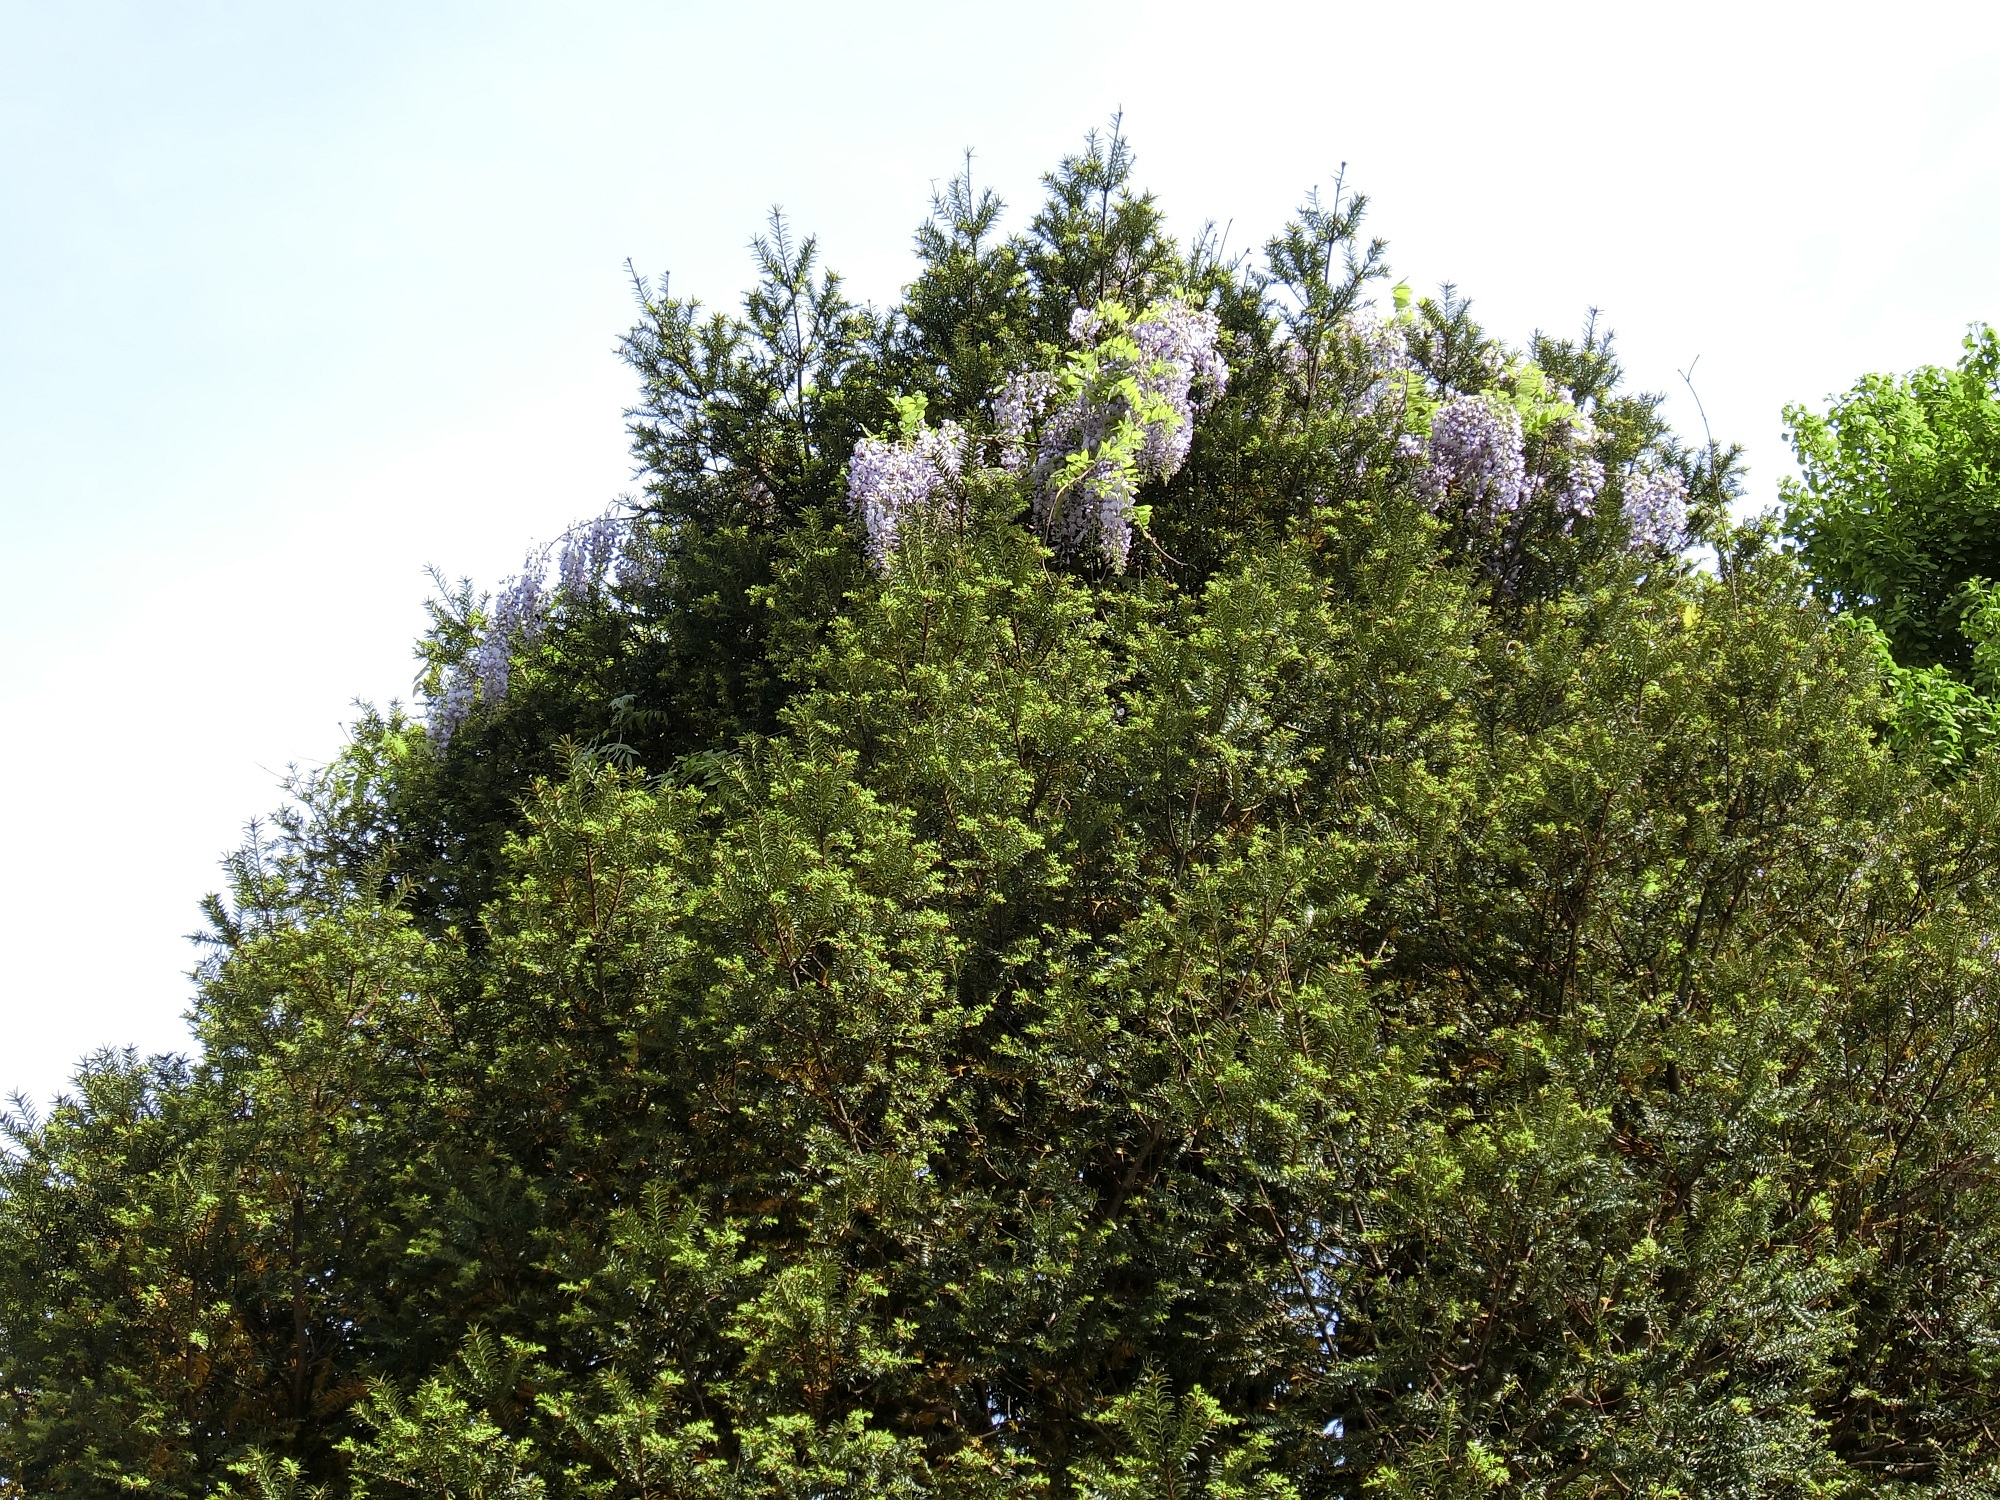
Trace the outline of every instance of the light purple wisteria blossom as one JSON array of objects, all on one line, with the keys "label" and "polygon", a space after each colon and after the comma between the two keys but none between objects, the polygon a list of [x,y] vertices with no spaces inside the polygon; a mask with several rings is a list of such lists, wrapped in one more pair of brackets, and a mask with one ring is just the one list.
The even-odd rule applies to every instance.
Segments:
[{"label": "light purple wisteria blossom", "polygon": [[1103,315],[1093,308],[1079,307],[1072,312],[1068,332],[1071,341],[1081,346],[1096,342],[1103,330],[1104,322]]},{"label": "light purple wisteria blossom", "polygon": [[1070,487],[1060,489],[1053,481],[1053,468],[1070,452],[1090,453],[1102,447],[1108,425],[1101,410],[1075,413],[1077,421],[1053,427],[1069,440],[1048,466],[1050,473],[1034,496],[1034,516],[1043,536],[1059,552],[1077,554],[1100,553],[1116,571],[1122,571],[1128,561],[1134,526],[1135,476],[1133,466],[1108,455],[1095,458]]},{"label": "light purple wisteria blossom", "polygon": [[1149,477],[1168,478],[1182,466],[1192,445],[1195,408],[1213,400],[1227,388],[1228,367],[1218,347],[1219,323],[1215,315],[1178,301],[1158,303],[1132,324],[1131,335],[1148,364],[1135,373],[1141,389],[1151,398],[1163,400],[1174,414],[1171,423],[1148,422],[1140,455],[1140,469]]},{"label": "light purple wisteria blossom", "polygon": [[543,558],[531,557],[520,574],[508,580],[497,593],[489,621],[472,658],[484,701],[492,707],[504,700],[508,689],[512,654],[515,649],[531,649],[539,640],[546,622],[548,600],[542,584]]},{"label": "light purple wisteria blossom", "polygon": [[492,708],[506,699],[514,649],[530,649],[539,641],[547,623],[549,598],[543,584],[547,553],[530,555],[522,572],[506,582],[495,597],[486,624],[478,634],[466,659],[452,666],[446,676],[443,696],[432,702],[428,718],[430,730],[441,750],[470,716],[475,700]]},{"label": "light purple wisteria blossom", "polygon": [[1499,524],[1518,510],[1529,493],[1521,421],[1511,405],[1488,395],[1462,395],[1439,407],[1432,420],[1426,467],[1419,480],[1420,488],[1435,512],[1455,506],[1469,522]]},{"label": "light purple wisteria blossom", "polygon": [[1670,552],[1678,552],[1687,543],[1687,492],[1681,476],[1671,472],[1637,472],[1627,477],[1624,488],[1623,507],[1630,543],[1634,548],[1651,547]]},{"label": "light purple wisteria blossom", "polygon": [[856,444],[848,471],[849,502],[866,527],[869,558],[878,569],[886,570],[902,533],[918,516],[958,511],[963,502],[960,483],[966,458],[967,435],[959,425],[948,420],[936,428],[925,428],[911,438],[899,441],[865,437]]},{"label": "light purple wisteria blossom", "polygon": [[[1026,434],[1039,423],[1040,432],[1030,476],[1035,486],[1033,509],[1038,528],[1057,551],[1100,555],[1120,572],[1129,558],[1135,520],[1134,495],[1145,480],[1170,478],[1183,465],[1191,447],[1195,412],[1225,391],[1229,371],[1219,348],[1220,326],[1214,314],[1175,300],[1149,306],[1127,329],[1138,358],[1106,361],[1093,384],[1110,394],[1086,388],[1052,412],[1046,410],[1058,387],[1054,376],[1026,371],[1009,378],[993,402],[1003,467],[1017,473],[1026,463]],[[1070,322],[1070,337],[1083,346],[1098,342],[1106,332],[1106,315],[1092,309],[1077,309]],[[1119,387],[1128,378],[1139,394],[1138,410]]]},{"label": "light purple wisteria blossom", "polygon": [[1408,323],[1363,309],[1339,321],[1322,338],[1306,330],[1312,344],[1302,342],[1296,330],[1275,347],[1276,359],[1292,383],[1294,399],[1307,402],[1321,401],[1330,390],[1350,418],[1368,419],[1381,411],[1392,419],[1402,417],[1410,383],[1405,377],[1416,367],[1409,348]]},{"label": "light purple wisteria blossom", "polygon": [[993,399],[992,408],[999,441],[999,465],[1008,472],[1017,473],[1028,464],[1028,435],[1042,419],[1058,385],[1056,377],[1048,372],[1028,370],[1011,373]]},{"label": "light purple wisteria blossom", "polygon": [[446,670],[441,695],[430,702],[427,723],[439,750],[445,747],[469,719],[477,703],[496,708],[508,695],[513,654],[534,649],[546,632],[552,607],[564,600],[580,603],[597,595],[616,562],[622,577],[634,548],[635,529],[609,513],[573,527],[562,539],[554,593],[545,584],[550,549],[530,553],[520,573],[506,580],[493,598],[483,627],[477,631],[465,657]]},{"label": "light purple wisteria blossom", "polygon": [[489,627],[480,637],[469,658],[474,677],[477,682],[482,700],[491,706],[504,699],[510,676],[510,645],[505,635]]},{"label": "light purple wisteria blossom", "polygon": [[1348,322],[1348,332],[1356,342],[1369,368],[1384,376],[1408,371],[1415,367],[1408,346],[1408,333],[1403,325],[1375,314],[1363,312],[1354,316]]},{"label": "light purple wisteria blossom", "polygon": [[1578,453],[1571,456],[1566,476],[1556,492],[1556,501],[1567,525],[1594,515],[1596,503],[1602,492],[1606,475],[1603,463],[1595,457],[1586,453]]},{"label": "light purple wisteria blossom", "polygon": [[427,721],[430,733],[438,749],[442,751],[470,715],[474,700],[476,678],[463,663],[452,666],[446,677],[444,694],[430,705]]},{"label": "light purple wisteria blossom", "polygon": [[1606,478],[1604,466],[1591,450],[1598,440],[1597,429],[1587,414],[1574,410],[1551,424],[1542,437],[1542,463],[1555,460],[1561,463],[1561,476],[1552,482],[1539,474],[1535,480],[1536,489],[1548,488],[1565,530],[1593,515]]},{"label": "light purple wisteria blossom", "polygon": [[571,600],[580,602],[594,596],[601,588],[619,551],[626,529],[620,518],[608,513],[572,527],[563,539],[557,570],[559,591]]},{"label": "light purple wisteria blossom", "polygon": [[1404,389],[1401,377],[1415,367],[1410,355],[1406,330],[1400,325],[1370,313],[1361,313],[1348,320],[1343,330],[1369,379],[1353,402],[1354,414],[1364,417],[1370,416]]}]

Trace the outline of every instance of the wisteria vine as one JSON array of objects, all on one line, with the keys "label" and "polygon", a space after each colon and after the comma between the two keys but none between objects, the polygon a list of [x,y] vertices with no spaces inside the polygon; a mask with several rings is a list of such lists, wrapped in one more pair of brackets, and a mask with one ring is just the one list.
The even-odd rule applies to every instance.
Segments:
[{"label": "wisteria vine", "polygon": [[[1075,310],[1068,329],[1072,348],[1055,369],[1026,367],[1009,374],[991,398],[992,447],[955,422],[926,425],[922,397],[896,398],[900,426],[888,436],[865,435],[853,448],[846,476],[846,500],[863,527],[869,563],[884,572],[913,525],[932,519],[963,522],[970,479],[983,458],[1028,486],[1033,526],[1058,554],[1124,569],[1145,514],[1137,499],[1141,485],[1172,478],[1190,457],[1198,414],[1226,391],[1230,377],[1216,314],[1182,300],[1165,298],[1134,316],[1114,301]],[[1429,397],[1405,310],[1393,319],[1360,312],[1339,324],[1350,371],[1362,378],[1345,399],[1354,416],[1388,421],[1403,470],[1432,511],[1503,552],[1513,547],[1531,505],[1568,531],[1595,515],[1607,481],[1599,432],[1591,417],[1530,365],[1495,365],[1496,384],[1481,392]],[[442,750],[477,710],[505,702],[517,655],[534,650],[555,611],[597,598],[610,578],[631,586],[652,566],[634,526],[609,513],[576,526],[500,586],[483,618],[469,623],[470,641],[443,670],[427,716],[434,742]],[[1688,499],[1678,473],[1634,468],[1621,484],[1627,544],[1636,549],[1679,550],[1688,536]],[[1300,374],[1308,353],[1289,342],[1275,350],[1281,369]]]},{"label": "wisteria vine", "polygon": [[[1194,415],[1226,389],[1229,369],[1219,347],[1220,325],[1213,313],[1171,299],[1153,304],[1135,319],[1114,301],[1074,312],[1069,331],[1076,349],[1058,372],[1028,367],[1005,378],[991,401],[997,468],[1028,480],[1035,526],[1053,548],[1069,556],[1096,556],[1122,572],[1140,516],[1134,500],[1140,484],[1170,477],[1182,467],[1192,446]],[[955,423],[924,427],[921,402],[899,398],[900,436],[862,438],[853,450],[848,471],[848,503],[864,525],[870,562],[885,571],[902,536],[917,517],[963,515],[965,474],[976,453],[973,438]]]},{"label": "wisteria vine", "polygon": [[1139,485],[1149,480],[1166,480],[1179,471],[1191,450],[1196,413],[1226,391],[1229,374],[1215,314],[1180,301],[1165,299],[1134,318],[1115,302],[1075,311],[1068,331],[1077,348],[1060,373],[1020,371],[1005,383],[993,402],[1003,468],[1026,473],[1033,490],[1032,512],[1038,530],[1059,553],[1099,557],[1119,572],[1126,566],[1139,513],[1134,502]]},{"label": "wisteria vine", "polygon": [[[483,622],[475,628],[470,648],[444,672],[440,693],[428,703],[427,725],[436,748],[443,751],[470,717],[477,703],[492,709],[507,698],[514,654],[532,651],[544,636],[553,610],[561,603],[578,607],[601,594],[616,562],[626,556],[631,530],[621,518],[607,513],[573,527],[560,540],[559,549],[544,548],[528,555],[521,571],[500,585]],[[553,549],[555,553],[556,586],[552,592],[546,582]]]},{"label": "wisteria vine", "polygon": [[970,444],[964,429],[950,420],[933,429],[921,426],[921,405],[908,408],[905,437],[895,439],[865,437],[856,444],[848,470],[848,500],[866,530],[868,556],[878,569],[886,569],[903,532],[920,517],[939,514],[962,515],[963,493],[961,485]]},{"label": "wisteria vine", "polygon": [[1642,472],[1630,476],[1625,480],[1622,507],[1631,546],[1673,552],[1687,545],[1688,497],[1683,477],[1673,472]]},{"label": "wisteria vine", "polygon": [[1449,505],[1472,524],[1489,527],[1503,523],[1521,508],[1529,489],[1521,419],[1513,407],[1493,394],[1455,396],[1434,412],[1417,487],[1435,511],[1443,512]]}]

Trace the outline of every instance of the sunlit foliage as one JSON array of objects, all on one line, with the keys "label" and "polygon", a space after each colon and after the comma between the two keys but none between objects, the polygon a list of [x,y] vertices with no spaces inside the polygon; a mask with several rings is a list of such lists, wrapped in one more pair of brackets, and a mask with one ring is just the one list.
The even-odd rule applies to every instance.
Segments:
[{"label": "sunlit foliage", "polygon": [[194,1059],[93,1058],[46,1119],[16,1113],[0,1163],[0,1488],[27,1496],[878,1497],[1830,1496],[2000,1493],[2000,1040],[1995,991],[1996,791],[1977,755],[1949,774],[1898,745],[1882,652],[1764,524],[1731,525],[1733,453],[1681,444],[1621,377],[1608,333],[1501,343],[1459,294],[1394,286],[1355,194],[1315,195],[1255,258],[1174,237],[1115,129],[1060,164],[1019,232],[967,172],[937,194],[900,304],[859,307],[782,217],[755,242],[757,285],[721,312],[638,279],[632,429],[643,494],[501,586],[443,588],[419,652],[418,709],[366,713],[341,754],[228,864],[198,976]]}]

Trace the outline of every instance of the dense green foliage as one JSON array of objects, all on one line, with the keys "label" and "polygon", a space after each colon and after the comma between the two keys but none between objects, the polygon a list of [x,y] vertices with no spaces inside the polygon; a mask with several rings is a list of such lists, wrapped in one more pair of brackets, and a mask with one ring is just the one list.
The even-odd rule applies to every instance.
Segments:
[{"label": "dense green foliage", "polygon": [[1968,332],[1956,367],[1927,366],[1906,376],[1867,375],[1822,414],[1795,405],[1786,412],[1803,477],[1785,484],[1786,523],[1824,598],[1862,625],[1881,653],[1897,700],[1898,733],[1944,765],[1960,766],[2000,738],[2000,598],[1993,585],[2000,576],[2000,335],[1982,324]]},{"label": "dense green foliage", "polygon": [[1796,405],[1785,412],[1804,477],[1787,483],[1788,522],[1815,574],[1840,607],[1862,611],[1876,622],[1902,665],[1967,667],[1973,653],[1958,627],[1968,581],[2000,579],[2000,333],[1977,326],[1965,338],[1963,357],[1955,367],[1925,367],[1905,377],[1867,375],[1823,414]]},{"label": "dense green foliage", "polygon": [[[760,283],[734,316],[642,287],[633,432],[649,486],[614,584],[564,592],[447,737],[438,715],[496,617],[470,588],[443,600],[421,654],[431,722],[383,712],[229,865],[195,1005],[196,1060],[96,1057],[46,1119],[15,1118],[0,1169],[0,1490],[29,1495],[482,1497],[2000,1495],[2000,1135],[1992,952],[2000,797],[1977,761],[1948,779],[1895,746],[1880,652],[1829,617],[1799,561],[1721,514],[1727,467],[1675,443],[1597,332],[1504,350],[1450,293],[1365,320],[1384,263],[1355,199],[1313,200],[1256,265],[1172,241],[1115,135],[1063,164],[1019,236],[964,177],[938,198],[901,308],[857,308],[780,222],[758,244]],[[1011,370],[1080,368],[1075,310],[1178,299],[1215,315],[1230,369],[1177,472],[1141,491],[1129,567],[1058,556],[1032,529],[1026,472],[972,464],[955,507],[915,518],[875,569],[844,486],[859,440],[948,420],[988,433],[991,394]],[[1428,415],[1472,395],[1556,478],[1601,465],[1600,501],[1565,518],[1541,489],[1499,528],[1423,489]],[[1694,495],[1713,570],[1634,542],[1622,488],[1667,473]],[[1386,369],[1370,350],[1388,327],[1410,359]]]}]

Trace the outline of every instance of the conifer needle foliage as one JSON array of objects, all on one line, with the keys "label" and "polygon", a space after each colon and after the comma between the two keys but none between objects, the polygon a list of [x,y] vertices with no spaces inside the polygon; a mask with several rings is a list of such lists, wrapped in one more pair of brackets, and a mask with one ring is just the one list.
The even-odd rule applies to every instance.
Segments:
[{"label": "conifer needle foliage", "polygon": [[[754,242],[756,286],[731,310],[638,278],[631,427],[644,496],[535,555],[495,594],[443,587],[419,653],[418,708],[365,713],[343,752],[234,858],[209,909],[191,1059],[95,1056],[46,1118],[17,1110],[0,1161],[0,1491],[30,1496],[803,1500],[807,1497],[1977,1496],[2000,1493],[2000,1041],[1993,959],[2000,795],[1977,756],[1949,774],[1898,747],[1883,656],[1764,525],[1732,526],[1733,453],[1681,445],[1621,375],[1603,328],[1505,346],[1459,296],[1394,287],[1357,195],[1315,197],[1255,256],[1172,235],[1115,128],[1060,164],[1020,230],[967,171],[936,195],[899,305],[862,307],[782,217]],[[1943,572],[1901,592],[1883,628],[1931,641]]]}]

